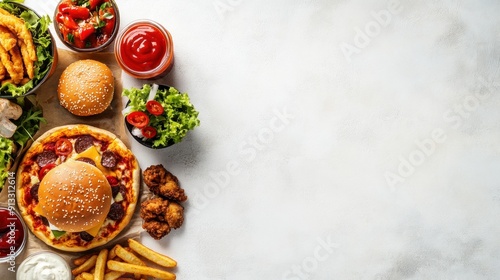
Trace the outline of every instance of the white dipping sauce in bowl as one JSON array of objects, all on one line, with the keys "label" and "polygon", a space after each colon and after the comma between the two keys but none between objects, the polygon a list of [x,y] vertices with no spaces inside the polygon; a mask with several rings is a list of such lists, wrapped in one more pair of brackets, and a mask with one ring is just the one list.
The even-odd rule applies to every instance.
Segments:
[{"label": "white dipping sauce in bowl", "polygon": [[19,267],[16,274],[16,280],[31,280],[35,279],[46,280],[68,280],[72,279],[70,268],[66,261],[58,255],[47,251],[42,251],[44,252],[39,252],[30,256],[23,261]]}]

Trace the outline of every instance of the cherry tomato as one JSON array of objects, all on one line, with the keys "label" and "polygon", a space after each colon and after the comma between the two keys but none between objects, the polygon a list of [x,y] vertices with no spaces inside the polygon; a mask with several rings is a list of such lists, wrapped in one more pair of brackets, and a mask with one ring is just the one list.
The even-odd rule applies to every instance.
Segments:
[{"label": "cherry tomato", "polygon": [[141,129],[141,133],[142,133],[144,137],[150,139],[156,136],[157,132],[157,131],[154,127],[150,126],[147,126]]},{"label": "cherry tomato", "polygon": [[71,142],[67,139],[66,138],[62,138],[58,140],[55,145],[55,153],[60,156],[63,155],[68,155],[73,151],[73,147]]},{"label": "cherry tomato", "polygon": [[58,7],[58,11],[62,13],[65,13],[70,6],[71,6],[70,3],[65,2],[61,2],[63,3],[60,3]]},{"label": "cherry tomato", "polygon": [[74,19],[86,19],[90,17],[90,12],[87,8],[79,6],[73,6],[63,9],[63,13],[67,13]]},{"label": "cherry tomato", "polygon": [[78,29],[79,26],[78,25],[73,18],[72,18],[67,15],[62,15],[62,19],[64,26],[65,26],[70,29]]},{"label": "cherry tomato", "polygon": [[90,0],[89,2],[89,6],[91,10],[95,9],[100,3],[103,0]]},{"label": "cherry tomato", "polygon": [[116,186],[119,184],[119,180],[116,177],[110,175],[106,176],[106,177],[110,185],[110,186],[114,187],[112,186]]},{"label": "cherry tomato", "polygon": [[93,25],[89,23],[90,24],[85,24],[85,25],[80,27],[79,30],[79,36],[80,40],[84,41],[85,40],[91,35],[95,33],[95,29]]},{"label": "cherry tomato", "polygon": [[111,18],[113,19],[105,20],[106,24],[105,25],[102,29],[102,34],[104,34],[109,38],[112,34],[115,27],[115,17]]},{"label": "cherry tomato", "polygon": [[146,104],[146,108],[148,111],[150,113],[156,116],[163,114],[164,110],[163,106],[158,101],[154,100],[149,100]]},{"label": "cherry tomato", "polygon": [[56,167],[56,165],[55,163],[51,163],[46,165],[39,171],[39,173],[38,175],[40,182],[46,174],[52,169]]},{"label": "cherry tomato", "polygon": [[142,128],[148,125],[149,121],[149,117],[143,112],[138,111],[134,111],[126,116],[126,118],[127,122],[134,126],[138,128]]}]

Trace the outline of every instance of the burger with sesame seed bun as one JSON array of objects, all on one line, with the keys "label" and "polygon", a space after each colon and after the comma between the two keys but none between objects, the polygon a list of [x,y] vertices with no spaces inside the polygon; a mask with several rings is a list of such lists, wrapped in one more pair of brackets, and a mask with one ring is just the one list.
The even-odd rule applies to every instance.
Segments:
[{"label": "burger with sesame seed bun", "polygon": [[48,222],[58,229],[63,231],[74,232],[79,232],[88,230],[102,223],[106,218],[109,212],[111,206],[112,194],[111,186],[103,173],[96,167],[90,164],[80,161],[69,160],[63,164],[59,165],[52,169],[47,173],[39,184],[38,193],[39,203],[42,215],[47,218]]},{"label": "burger with sesame seed bun", "polygon": [[95,60],[89,59],[84,59],[72,63],[62,72],[57,89],[59,101],[61,105],[74,115],[81,116],[91,116],[101,113],[107,109],[113,100],[114,90],[114,78],[111,70],[105,64]]}]

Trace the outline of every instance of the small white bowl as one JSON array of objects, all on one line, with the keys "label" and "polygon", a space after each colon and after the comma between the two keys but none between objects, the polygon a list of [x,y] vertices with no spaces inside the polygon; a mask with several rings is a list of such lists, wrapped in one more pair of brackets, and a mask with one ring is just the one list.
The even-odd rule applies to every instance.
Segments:
[{"label": "small white bowl", "polygon": [[71,280],[72,278],[71,269],[66,260],[65,260],[59,255],[55,253],[48,251],[40,251],[29,256],[23,261],[17,270],[16,276],[16,280],[46,279],[63,280]]}]

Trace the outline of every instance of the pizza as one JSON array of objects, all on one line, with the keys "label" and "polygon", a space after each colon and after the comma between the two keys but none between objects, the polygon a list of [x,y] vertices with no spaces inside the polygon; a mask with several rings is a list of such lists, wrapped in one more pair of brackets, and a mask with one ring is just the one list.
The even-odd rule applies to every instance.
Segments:
[{"label": "pizza", "polygon": [[[133,215],[138,200],[140,184],[140,170],[137,160],[133,154],[116,135],[108,131],[91,126],[82,124],[78,125],[67,125],[54,128],[46,132],[33,142],[31,146],[26,152],[18,167],[16,178],[16,197],[19,210],[24,220],[34,235],[50,246],[65,251],[84,251],[105,244],[114,238],[127,226]],[[41,206],[38,190],[52,169],[56,170],[69,164],[71,162],[82,162],[91,165],[104,175],[111,188],[112,197],[109,211],[104,220],[89,229],[73,232],[62,230],[50,222]],[[65,201],[72,201],[69,196]]]}]

